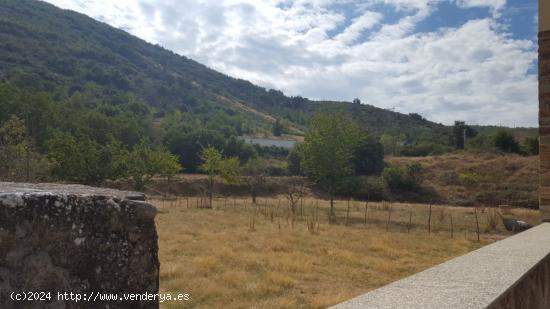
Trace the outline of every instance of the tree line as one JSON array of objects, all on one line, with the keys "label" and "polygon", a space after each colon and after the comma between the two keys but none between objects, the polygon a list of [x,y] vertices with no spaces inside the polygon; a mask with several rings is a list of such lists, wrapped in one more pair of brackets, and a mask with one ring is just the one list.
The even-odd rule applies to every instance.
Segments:
[{"label": "tree line", "polygon": [[[156,176],[170,178],[179,173],[206,173],[210,184],[217,175],[228,181],[239,176],[250,186],[254,201],[263,178],[272,175],[304,175],[331,198],[352,195],[363,198],[384,199],[389,191],[416,190],[422,181],[422,166],[415,164],[402,168],[385,165],[384,154],[404,155],[408,145],[400,138],[389,134],[375,135],[359,122],[345,109],[318,112],[312,116],[303,142],[299,143],[291,150],[247,144],[238,136],[251,132],[252,128],[242,115],[211,109],[201,114],[183,112],[177,109],[165,110],[150,106],[131,94],[119,94],[107,100],[102,90],[90,84],[69,96],[22,90],[8,83],[0,83],[0,179],[16,181],[62,181],[99,185],[108,180],[127,179],[137,189],[141,189]],[[533,154],[539,151],[537,139],[528,137],[521,145],[510,131],[500,130],[490,138],[463,123],[458,123],[453,127],[454,147],[445,147]],[[281,122],[276,121],[270,129],[279,134],[284,132]],[[409,148],[410,155],[416,153]]]}]

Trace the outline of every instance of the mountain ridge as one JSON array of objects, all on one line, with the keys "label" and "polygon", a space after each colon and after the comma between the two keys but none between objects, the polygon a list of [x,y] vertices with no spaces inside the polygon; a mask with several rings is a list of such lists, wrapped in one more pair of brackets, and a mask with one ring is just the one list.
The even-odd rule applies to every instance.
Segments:
[{"label": "mountain ridge", "polygon": [[[217,108],[224,104],[217,96],[233,100],[270,116],[287,120],[291,125],[303,131],[312,112],[323,106],[338,104],[347,108],[354,105],[348,102],[313,101],[300,97],[289,97],[277,90],[263,88],[241,79],[234,78],[209,68],[203,64],[159,46],[149,43],[122,30],[77,12],[60,9],[48,3],[31,0],[1,0],[2,9],[0,13],[0,79],[14,83],[25,88],[29,87],[44,91],[57,90],[58,97],[69,96],[82,89],[88,83],[93,83],[104,90],[119,93],[131,92],[151,106],[167,110],[175,108],[188,112],[205,100]],[[365,119],[360,119],[370,129],[378,133],[388,130],[387,121],[382,122],[367,116],[371,112],[379,117],[407,122],[408,129],[440,127],[437,123],[426,121],[408,121],[411,116],[392,112],[370,105],[363,105]],[[254,119],[262,124],[264,130],[270,125],[263,119]],[[368,124],[367,120],[378,122],[376,126]]]}]

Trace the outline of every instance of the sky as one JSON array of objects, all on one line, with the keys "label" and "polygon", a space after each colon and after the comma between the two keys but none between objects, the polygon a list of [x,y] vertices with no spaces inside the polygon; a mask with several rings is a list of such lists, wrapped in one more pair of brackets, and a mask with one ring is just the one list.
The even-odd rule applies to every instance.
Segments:
[{"label": "sky", "polygon": [[349,101],[358,98],[364,103],[404,113],[418,113],[428,119],[446,124],[459,120],[472,124],[486,124],[512,126],[537,126],[538,89],[537,84],[537,0],[252,0],[46,0],[59,7],[74,10],[124,30],[149,42],[157,44],[231,76],[248,80],[263,87],[281,90],[288,95],[300,95],[311,99]]}]

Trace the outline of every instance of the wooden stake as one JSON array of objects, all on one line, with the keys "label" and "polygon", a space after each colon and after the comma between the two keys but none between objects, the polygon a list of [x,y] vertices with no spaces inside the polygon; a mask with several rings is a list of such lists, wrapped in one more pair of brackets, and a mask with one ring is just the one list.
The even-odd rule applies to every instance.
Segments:
[{"label": "wooden stake", "polygon": [[410,233],[410,229],[412,224],[412,210],[409,210],[409,221],[407,227],[407,233]]},{"label": "wooden stake", "polygon": [[300,217],[303,218],[303,196],[300,200]]},{"label": "wooden stake", "polygon": [[452,214],[450,214],[450,218],[451,234],[451,238],[454,238],[454,234],[453,219]]},{"label": "wooden stake", "polygon": [[369,201],[365,202],[365,207],[364,220],[364,224],[367,225],[367,221],[368,209],[368,202]]},{"label": "wooden stake", "polygon": [[350,206],[350,199],[348,199],[347,204],[346,220],[346,224],[344,225],[348,226],[349,222],[349,218]]},{"label": "wooden stake", "polygon": [[474,208],[475,217],[476,221],[477,240],[478,242],[480,241],[480,237],[479,224],[477,212],[477,208],[478,207]]},{"label": "wooden stake", "polygon": [[428,226],[428,233],[431,234],[431,220],[432,208],[432,204],[430,204],[429,207],[429,211]]},{"label": "wooden stake", "polygon": [[388,218],[386,224],[386,231],[390,230],[389,229],[389,225],[391,218],[392,208],[390,203],[388,210]]}]

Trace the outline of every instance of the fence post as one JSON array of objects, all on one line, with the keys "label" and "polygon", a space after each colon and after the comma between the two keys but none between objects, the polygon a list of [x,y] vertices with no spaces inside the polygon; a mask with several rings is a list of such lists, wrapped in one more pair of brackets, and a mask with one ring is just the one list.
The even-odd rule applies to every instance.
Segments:
[{"label": "fence post", "polygon": [[428,233],[431,234],[431,220],[432,208],[432,204],[430,204],[429,207],[429,211],[428,226]]}]

